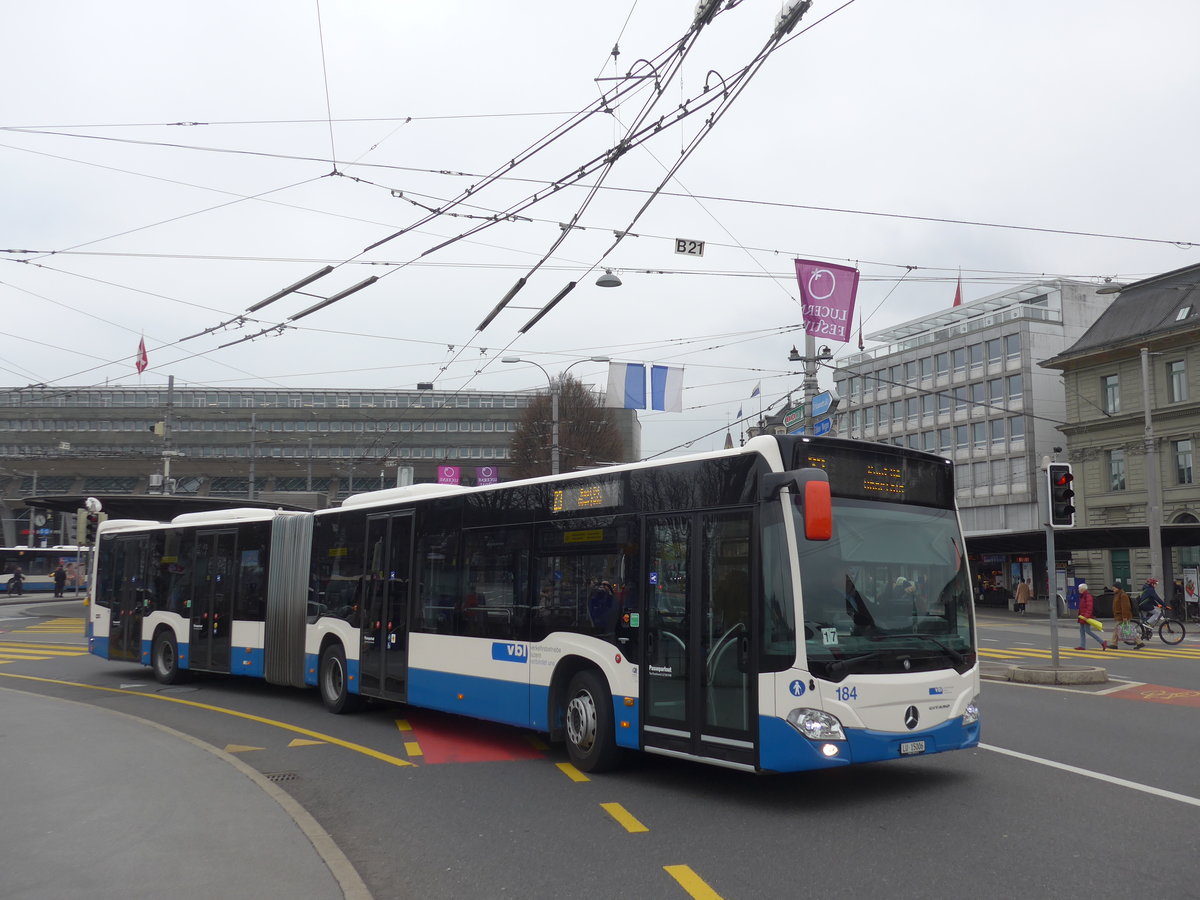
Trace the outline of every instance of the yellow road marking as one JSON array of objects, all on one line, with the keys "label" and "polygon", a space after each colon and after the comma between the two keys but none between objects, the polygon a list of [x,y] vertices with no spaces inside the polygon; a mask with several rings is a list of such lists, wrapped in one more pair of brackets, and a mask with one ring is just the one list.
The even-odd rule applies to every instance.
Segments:
[{"label": "yellow road marking", "polygon": [[722,900],[721,896],[717,893],[687,865],[664,866],[665,871],[680,884],[689,895],[697,900]]},{"label": "yellow road marking", "polygon": [[1,673],[2,677],[140,697],[202,709],[256,722],[333,744],[395,766],[410,766],[415,764],[403,759],[364,746],[315,731],[275,720],[209,704],[153,693],[148,693],[13,673]]},{"label": "yellow road marking", "polygon": [[86,655],[87,651],[85,647],[59,643],[0,641],[0,649],[36,650],[51,653],[56,653],[66,655]]},{"label": "yellow road marking", "polygon": [[396,725],[399,731],[404,732],[408,732],[413,730],[411,725],[406,719],[396,719]]},{"label": "yellow road marking", "polygon": [[325,742],[297,738],[289,742],[288,747],[314,746],[323,744]]},{"label": "yellow road marking", "polygon": [[228,744],[223,749],[229,753],[237,753],[263,750],[266,748],[234,744]]},{"label": "yellow road marking", "polygon": [[601,807],[630,833],[640,833],[650,831],[647,827],[631,814],[620,803],[601,803]]},{"label": "yellow road marking", "polygon": [[591,780],[570,763],[557,763],[556,766],[574,782],[587,782]]},{"label": "yellow road marking", "polygon": [[408,756],[412,757],[417,756],[422,756],[423,753],[418,742],[414,741],[404,743],[405,750]]}]

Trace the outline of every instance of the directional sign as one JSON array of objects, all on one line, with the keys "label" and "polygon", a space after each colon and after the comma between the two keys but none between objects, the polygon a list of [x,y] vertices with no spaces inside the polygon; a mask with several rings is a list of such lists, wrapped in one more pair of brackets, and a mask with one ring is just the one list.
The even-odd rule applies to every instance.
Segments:
[{"label": "directional sign", "polygon": [[704,250],[705,242],[696,240],[677,238],[675,241],[675,252],[678,254],[701,257],[704,255]]},{"label": "directional sign", "polygon": [[805,415],[803,404],[785,414],[782,421],[783,426],[788,433],[792,433],[790,429],[797,424],[802,424]]},{"label": "directional sign", "polygon": [[830,412],[834,407],[837,401],[834,395],[831,391],[824,391],[814,396],[812,403],[813,410],[812,413],[814,417],[824,415]]},{"label": "directional sign", "polygon": [[813,433],[818,436],[826,434],[832,429],[832,418],[827,417],[814,423]]}]

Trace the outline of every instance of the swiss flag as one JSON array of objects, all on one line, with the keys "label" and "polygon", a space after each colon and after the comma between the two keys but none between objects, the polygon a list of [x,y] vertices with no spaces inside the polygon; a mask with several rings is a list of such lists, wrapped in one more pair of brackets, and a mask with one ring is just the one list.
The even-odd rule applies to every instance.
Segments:
[{"label": "swiss flag", "polygon": [[143,336],[140,340],[137,353],[135,359],[135,367],[139,375],[143,373],[148,366],[148,358]]},{"label": "swiss flag", "polygon": [[962,301],[961,292],[961,275],[959,275],[954,300],[952,306],[955,307],[961,306]]}]

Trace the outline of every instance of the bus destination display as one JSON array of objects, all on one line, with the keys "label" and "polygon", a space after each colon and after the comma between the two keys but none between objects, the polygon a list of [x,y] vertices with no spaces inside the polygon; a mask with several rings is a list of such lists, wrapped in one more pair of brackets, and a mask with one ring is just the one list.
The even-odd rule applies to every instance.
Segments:
[{"label": "bus destination display", "polygon": [[621,504],[621,482],[617,480],[605,480],[554,489],[551,508],[552,513],[593,510],[617,506]]},{"label": "bus destination display", "polygon": [[953,506],[953,482],[951,466],[943,462],[882,452],[874,453],[857,448],[851,453],[835,448],[802,448],[798,452],[798,467],[822,468],[829,475],[831,490],[834,496],[946,507]]}]

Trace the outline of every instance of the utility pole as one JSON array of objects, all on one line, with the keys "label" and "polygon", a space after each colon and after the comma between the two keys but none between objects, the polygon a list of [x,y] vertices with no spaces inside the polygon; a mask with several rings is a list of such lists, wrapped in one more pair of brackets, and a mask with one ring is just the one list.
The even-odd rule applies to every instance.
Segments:
[{"label": "utility pole", "polygon": [[1150,558],[1150,577],[1158,578],[1163,587],[1163,597],[1169,597],[1170,585],[1167,581],[1163,565],[1161,530],[1163,513],[1161,476],[1152,419],[1153,383],[1149,361],[1150,351],[1146,346],[1140,349],[1144,408],[1144,442],[1146,471],[1148,531]]}]

